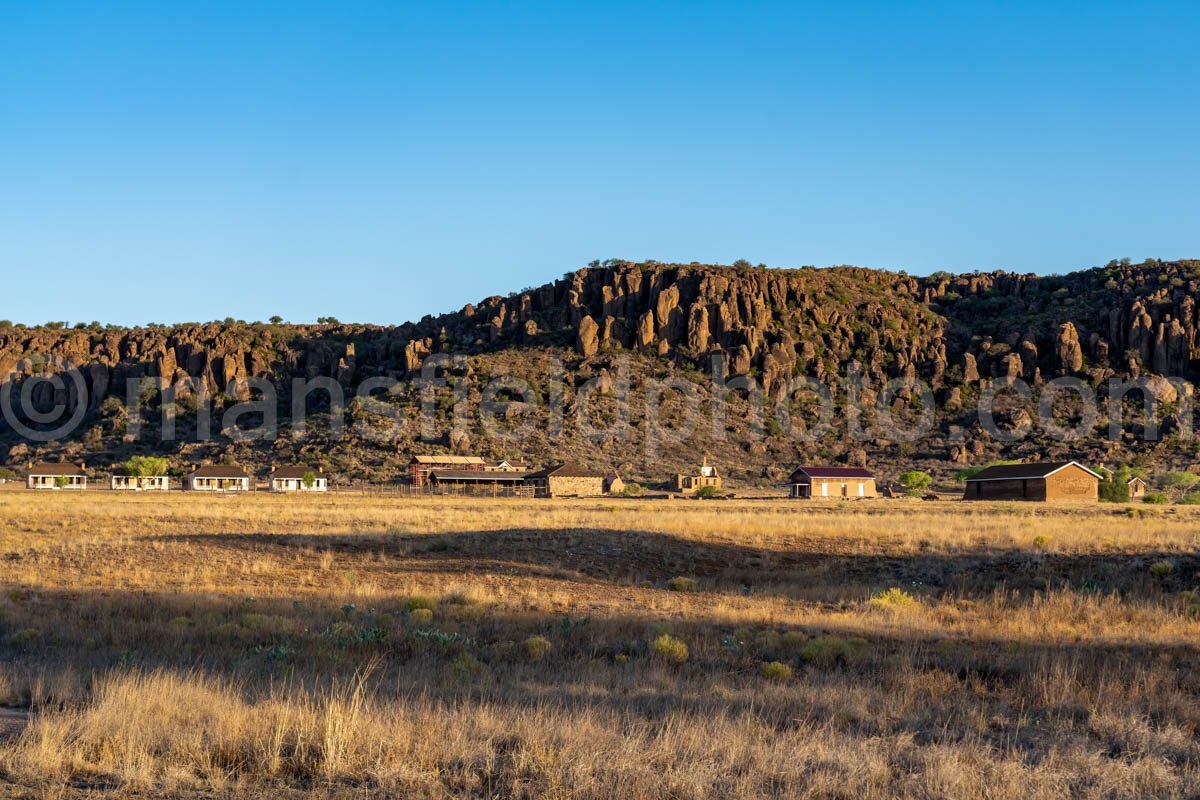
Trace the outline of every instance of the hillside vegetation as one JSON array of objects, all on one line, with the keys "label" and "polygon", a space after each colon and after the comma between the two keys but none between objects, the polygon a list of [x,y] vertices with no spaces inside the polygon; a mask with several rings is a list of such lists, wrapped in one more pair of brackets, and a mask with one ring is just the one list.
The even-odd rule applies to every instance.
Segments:
[{"label": "hillside vegetation", "polygon": [[[455,449],[495,456],[520,455],[538,463],[569,457],[597,467],[618,466],[635,479],[654,481],[709,451],[735,480],[753,484],[776,480],[782,464],[808,460],[868,462],[898,475],[914,464],[945,477],[963,465],[1006,457],[1079,455],[1097,461],[1129,461],[1184,470],[1197,460],[1195,443],[1170,437],[1187,426],[1174,413],[1178,392],[1164,383],[1155,385],[1166,415],[1162,435],[1146,441],[1137,422],[1109,442],[1105,417],[1077,443],[1054,442],[1038,430],[1014,444],[995,440],[979,427],[972,404],[989,380],[1016,376],[1034,385],[1067,374],[1097,386],[1112,376],[1196,377],[1199,328],[1195,298],[1200,290],[1200,261],[1124,263],[1058,276],[987,273],[918,277],[857,267],[786,270],[613,261],[572,272],[557,282],[506,297],[491,297],[452,313],[394,327],[339,324],[305,325],[229,322],[127,329],[0,326],[0,374],[13,376],[12,392],[31,376],[56,374],[76,365],[88,397],[82,421],[65,440],[38,445],[0,423],[0,453],[11,467],[38,457],[64,457],[104,466],[145,450],[166,453],[177,467],[194,459],[236,459],[258,466],[293,460],[316,462],[341,478],[385,479],[412,450]],[[648,448],[644,396],[648,381],[686,381],[697,385],[697,403],[713,404],[713,357],[720,359],[720,378],[751,377],[765,394],[759,405],[774,409],[797,376],[828,383],[861,373],[872,400],[888,378],[915,377],[931,387],[939,407],[934,430],[916,442],[900,441],[885,427],[855,442],[841,430],[809,443],[781,428],[774,412],[755,420],[743,391],[732,392],[723,418],[671,411],[668,396],[661,423],[684,434]],[[293,425],[292,379],[331,379],[352,397],[371,380],[401,381],[400,389],[349,404],[346,435],[336,438],[325,391],[315,391],[300,406],[311,414],[303,437]],[[269,441],[237,441],[236,427],[261,415],[235,419],[235,430],[220,431],[223,409],[261,396],[244,381],[261,378],[277,386],[280,438]],[[572,426],[585,387],[598,387],[601,398],[633,390],[629,428],[581,432]],[[176,391],[177,437],[162,442],[160,396],[134,393],[143,426],[130,433],[127,382],[147,377]],[[500,391],[509,404],[498,427],[483,425],[477,411],[489,380],[518,378],[528,393]],[[43,382],[33,394],[39,407],[61,402],[70,411],[80,392],[69,381],[58,391]],[[218,396],[214,438],[202,441],[197,411],[201,395]],[[1031,408],[1005,408],[1000,422],[1019,428]],[[424,428],[416,421],[423,398],[438,419]],[[907,414],[912,397],[902,394],[891,403],[896,414]],[[442,382],[425,393],[411,383],[424,375]]]}]

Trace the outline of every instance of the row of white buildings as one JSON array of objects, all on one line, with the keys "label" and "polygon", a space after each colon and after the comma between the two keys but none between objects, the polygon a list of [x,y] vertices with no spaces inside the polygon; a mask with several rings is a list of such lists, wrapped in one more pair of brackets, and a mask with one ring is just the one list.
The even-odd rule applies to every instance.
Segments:
[{"label": "row of white buildings", "polygon": [[[206,465],[196,466],[184,476],[182,486],[183,490],[223,492],[249,491],[254,488],[253,478],[243,467],[236,465]],[[26,488],[42,490],[82,490],[88,487],[87,465],[70,463],[40,463],[28,465]],[[300,465],[276,467],[269,475],[269,489],[274,492],[323,492],[328,490],[328,477],[319,470]],[[109,475],[109,488],[113,490],[136,491],[167,491],[171,489],[171,481],[168,475],[146,476],[131,475],[114,469]]]}]

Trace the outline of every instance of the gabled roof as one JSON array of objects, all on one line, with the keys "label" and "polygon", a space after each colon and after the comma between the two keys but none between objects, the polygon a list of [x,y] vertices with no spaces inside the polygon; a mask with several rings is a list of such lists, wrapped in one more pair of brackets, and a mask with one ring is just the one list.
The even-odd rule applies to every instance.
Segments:
[{"label": "gabled roof", "polygon": [[482,465],[485,463],[483,458],[475,456],[447,455],[434,455],[422,454],[420,455],[414,455],[410,463],[417,464],[454,465]]},{"label": "gabled roof", "polygon": [[85,476],[85,470],[78,465],[70,463],[52,463],[43,462],[30,465],[28,474],[32,476]]},{"label": "gabled roof", "polygon": [[526,478],[546,478],[553,477],[576,478],[606,478],[605,473],[587,469],[572,463],[559,463],[535,472],[529,473]]},{"label": "gabled roof", "polygon": [[466,481],[499,483],[520,482],[526,477],[527,473],[523,471],[507,470],[434,470],[429,473],[430,478],[436,481]]},{"label": "gabled roof", "polygon": [[790,479],[802,475],[812,479],[836,479],[845,478],[874,479],[875,475],[870,471],[864,468],[856,467],[813,466],[799,466],[791,474]]},{"label": "gabled roof", "polygon": [[1145,484],[1145,480],[1139,477],[1135,476],[1127,480],[1127,485],[1131,484],[1135,482],[1139,482]]},{"label": "gabled roof", "polygon": [[281,466],[272,471],[271,479],[292,479],[303,480],[307,475],[311,474],[317,479],[323,479],[327,476],[318,469],[307,467],[302,465]]},{"label": "gabled roof", "polygon": [[1045,478],[1071,465],[1078,467],[1099,480],[1102,476],[1075,461],[1066,462],[1044,462],[1024,464],[1002,465],[991,466],[966,479],[967,483],[981,481],[1034,479]]},{"label": "gabled roof", "polygon": [[198,465],[189,473],[189,477],[204,478],[227,479],[248,478],[249,476],[242,467],[235,465]]},{"label": "gabled roof", "polygon": [[527,467],[525,463],[505,459],[499,460],[489,460],[485,462],[486,468],[492,470],[525,471]]}]

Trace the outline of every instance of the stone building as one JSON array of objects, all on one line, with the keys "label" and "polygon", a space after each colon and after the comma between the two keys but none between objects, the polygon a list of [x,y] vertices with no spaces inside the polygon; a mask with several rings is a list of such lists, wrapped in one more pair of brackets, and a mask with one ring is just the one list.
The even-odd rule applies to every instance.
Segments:
[{"label": "stone building", "polygon": [[1141,477],[1132,477],[1127,483],[1129,499],[1139,499],[1144,497],[1146,492],[1147,486],[1146,482]]},{"label": "stone building", "polygon": [[989,466],[966,480],[964,500],[1086,501],[1097,502],[1100,475],[1075,461]]},{"label": "stone building", "polygon": [[867,469],[858,467],[802,466],[796,468],[790,475],[787,481],[791,498],[872,498],[877,496],[876,481],[874,474]]},{"label": "stone building", "polygon": [[676,474],[674,484],[675,490],[681,492],[694,492],[705,487],[712,487],[718,489],[722,488],[722,478],[715,466],[709,465],[705,456],[701,466],[691,474]]},{"label": "stone building", "polygon": [[605,494],[606,476],[604,472],[590,470],[571,463],[561,463],[529,474],[525,478],[525,484],[533,489],[536,497],[591,497]]}]

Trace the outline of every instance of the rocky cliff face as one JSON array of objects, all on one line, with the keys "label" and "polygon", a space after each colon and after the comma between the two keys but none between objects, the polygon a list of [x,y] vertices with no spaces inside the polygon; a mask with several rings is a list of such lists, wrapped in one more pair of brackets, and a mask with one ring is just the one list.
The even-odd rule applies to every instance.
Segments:
[{"label": "rocky cliff face", "polygon": [[[782,270],[611,262],[570,273],[559,281],[509,297],[490,297],[456,312],[394,327],[355,325],[288,326],[207,324],[121,330],[0,328],[0,372],[16,388],[29,376],[79,366],[94,416],[107,396],[125,397],[127,381],[149,377],[185,396],[198,390],[247,396],[241,378],[265,378],[283,386],[293,377],[327,377],[350,389],[369,377],[403,377],[418,373],[432,354],[455,353],[483,360],[530,349],[560,352],[569,370],[589,371],[589,365],[621,352],[680,368],[707,369],[713,356],[722,356],[728,376],[752,375],[775,397],[794,375],[824,380],[858,368],[873,382],[901,376],[919,377],[937,390],[952,410],[963,391],[994,378],[1019,377],[1036,384],[1053,376],[1076,375],[1096,383],[1112,375],[1170,375],[1196,379],[1200,362],[1200,261],[1131,263],[1122,262],[1063,276],[1014,275],[1001,272],[923,277],[856,268]],[[69,382],[59,390],[41,382],[34,400],[75,404],[77,389]],[[18,437],[0,425],[11,462],[27,454]]]}]

